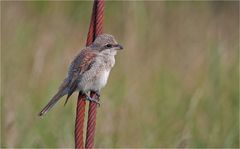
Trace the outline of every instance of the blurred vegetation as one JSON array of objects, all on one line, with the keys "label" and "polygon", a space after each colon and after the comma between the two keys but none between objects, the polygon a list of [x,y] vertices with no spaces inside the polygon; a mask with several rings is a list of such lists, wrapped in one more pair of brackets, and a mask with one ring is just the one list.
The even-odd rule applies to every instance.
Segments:
[{"label": "blurred vegetation", "polygon": [[[106,3],[104,31],[113,34],[125,49],[117,55],[115,68],[112,70],[107,87],[102,90],[101,106],[98,110],[96,136],[95,141],[96,147],[210,147],[239,147],[239,28],[239,2],[177,2],[173,1],[149,2],[115,2],[107,1]],[[63,100],[54,107],[52,111],[42,118],[37,117],[38,113],[56,91],[60,83],[66,74],[69,63],[85,44],[91,14],[92,2],[53,2],[49,1],[25,2],[1,2],[1,122],[1,147],[74,147],[74,128],[77,93],[72,96],[70,102],[64,107]]]}]

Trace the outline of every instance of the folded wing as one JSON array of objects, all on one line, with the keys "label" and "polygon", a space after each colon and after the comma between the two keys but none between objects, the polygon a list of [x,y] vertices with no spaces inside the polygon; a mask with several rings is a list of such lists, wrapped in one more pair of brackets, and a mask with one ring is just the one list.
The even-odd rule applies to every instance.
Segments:
[{"label": "folded wing", "polygon": [[39,114],[39,116],[41,116],[48,112],[57,102],[60,98],[67,94],[68,95],[66,99],[65,104],[66,104],[69,98],[77,88],[78,86],[78,84],[81,79],[82,74],[91,68],[92,65],[95,61],[95,59],[97,55],[97,51],[87,48],[83,50],[75,57],[75,58],[71,64],[70,68],[69,69],[68,76],[63,82],[59,88],[58,92],[55,94],[49,102],[42,110]]}]

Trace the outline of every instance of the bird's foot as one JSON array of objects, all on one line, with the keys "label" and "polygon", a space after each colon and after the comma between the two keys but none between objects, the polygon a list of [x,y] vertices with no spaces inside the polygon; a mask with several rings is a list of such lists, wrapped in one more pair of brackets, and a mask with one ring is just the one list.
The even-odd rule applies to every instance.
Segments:
[{"label": "bird's foot", "polygon": [[99,107],[100,105],[99,99],[98,101],[99,98],[99,95],[97,93],[98,99],[90,97],[90,95],[89,97],[86,93],[86,99],[90,101],[95,102]]},{"label": "bird's foot", "polygon": [[100,93],[101,92],[97,91],[94,93],[96,94],[99,99],[100,97]]}]

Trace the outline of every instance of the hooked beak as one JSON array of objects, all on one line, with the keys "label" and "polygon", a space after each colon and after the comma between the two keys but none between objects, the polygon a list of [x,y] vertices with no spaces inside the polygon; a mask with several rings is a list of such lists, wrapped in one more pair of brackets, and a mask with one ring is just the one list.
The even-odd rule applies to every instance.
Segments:
[{"label": "hooked beak", "polygon": [[123,46],[119,44],[117,44],[116,47],[120,48],[117,50],[122,50],[123,48]]}]

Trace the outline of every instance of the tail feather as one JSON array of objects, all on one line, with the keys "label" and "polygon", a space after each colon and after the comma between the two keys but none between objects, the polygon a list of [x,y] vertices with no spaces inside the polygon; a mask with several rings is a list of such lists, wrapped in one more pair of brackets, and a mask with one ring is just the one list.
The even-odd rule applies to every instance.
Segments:
[{"label": "tail feather", "polygon": [[42,111],[37,115],[42,116],[48,112],[58,101],[60,98],[67,94],[68,90],[68,86],[69,82],[66,78],[61,85],[58,92],[56,92],[58,93],[54,95],[50,101],[42,110]]},{"label": "tail feather", "polygon": [[42,110],[39,114],[39,116],[42,116],[48,112],[58,101],[61,97],[65,95],[66,94],[62,94],[61,92],[58,92],[50,101]]}]

